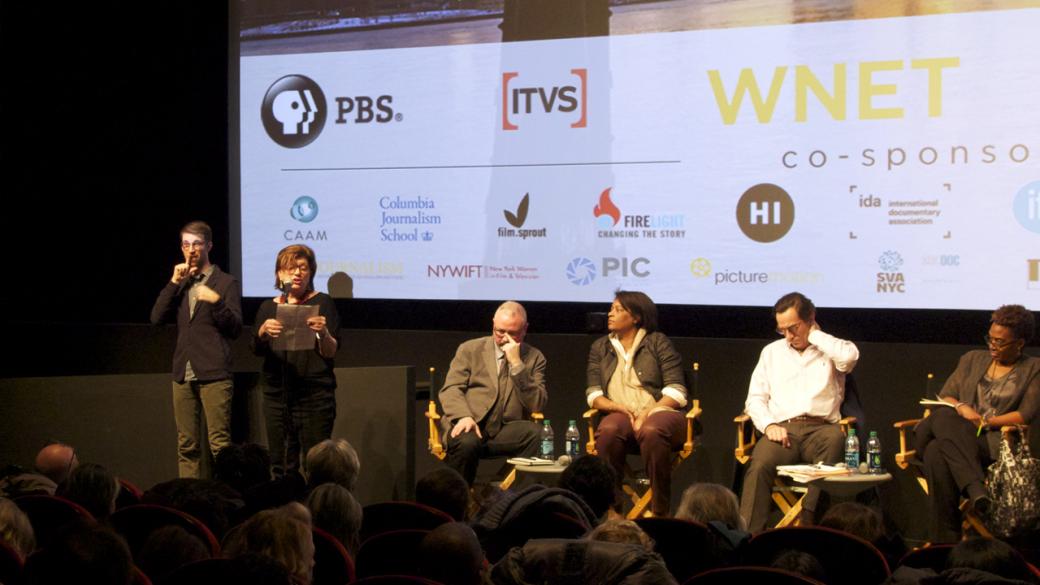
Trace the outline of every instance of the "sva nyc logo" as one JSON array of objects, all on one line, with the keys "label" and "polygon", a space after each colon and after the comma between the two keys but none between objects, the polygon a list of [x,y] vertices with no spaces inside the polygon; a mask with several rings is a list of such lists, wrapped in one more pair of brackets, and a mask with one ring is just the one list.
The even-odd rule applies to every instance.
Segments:
[{"label": "sva nyc logo", "polygon": [[327,114],[327,109],[325,96],[320,87],[310,78],[300,75],[287,75],[274,82],[268,90],[262,103],[261,116],[264,127],[270,138],[280,145],[287,148],[300,148],[313,142],[323,130]]},{"label": "sva nyc logo", "polygon": [[502,77],[502,129],[509,131],[518,130],[525,116],[548,116],[569,115],[571,128],[587,128],[587,83],[588,73],[586,68],[576,68],[569,70],[574,79],[559,85],[524,85],[519,72],[503,72]]}]

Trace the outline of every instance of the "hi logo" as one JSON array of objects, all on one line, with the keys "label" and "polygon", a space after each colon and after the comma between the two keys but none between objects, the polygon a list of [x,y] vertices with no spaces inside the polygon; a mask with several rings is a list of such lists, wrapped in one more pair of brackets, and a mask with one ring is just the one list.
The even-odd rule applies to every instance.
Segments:
[{"label": "hi logo", "polygon": [[785,236],[793,225],[795,217],[795,209],[792,197],[783,189],[775,184],[762,183],[754,186],[745,191],[738,202],[736,212],[738,226],[747,237],[757,242],[768,243],[778,240]]},{"label": "hi logo", "polygon": [[587,128],[587,69],[583,68],[570,69],[570,74],[576,78],[573,82],[562,85],[538,85],[524,86],[519,72],[503,72],[502,77],[502,130],[518,130],[523,116],[538,115],[573,114],[577,119],[570,123],[570,128]]}]

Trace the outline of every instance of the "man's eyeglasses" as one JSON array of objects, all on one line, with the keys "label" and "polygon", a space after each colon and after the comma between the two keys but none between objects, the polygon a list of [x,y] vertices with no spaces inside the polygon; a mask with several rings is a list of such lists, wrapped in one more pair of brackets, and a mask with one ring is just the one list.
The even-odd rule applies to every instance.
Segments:
[{"label": "man's eyeglasses", "polygon": [[797,334],[797,330],[804,322],[800,321],[785,328],[777,328],[776,331],[780,336],[786,336],[789,332],[792,336]]},{"label": "man's eyeglasses", "polygon": [[1016,340],[1007,340],[998,338],[994,338],[988,335],[987,335],[982,338],[987,346],[992,347],[996,349],[1002,349],[1012,344]]},{"label": "man's eyeglasses", "polygon": [[189,242],[185,241],[181,243],[181,248],[185,250],[193,249],[194,250],[200,250],[205,246],[206,242],[199,241],[193,242]]}]

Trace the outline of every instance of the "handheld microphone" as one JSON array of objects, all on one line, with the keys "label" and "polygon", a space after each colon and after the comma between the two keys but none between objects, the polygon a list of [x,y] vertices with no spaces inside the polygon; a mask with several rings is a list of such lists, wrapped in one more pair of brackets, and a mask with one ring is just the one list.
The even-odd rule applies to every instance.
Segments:
[{"label": "handheld microphone", "polygon": [[281,282],[281,291],[287,300],[292,287],[292,280],[285,280]]}]

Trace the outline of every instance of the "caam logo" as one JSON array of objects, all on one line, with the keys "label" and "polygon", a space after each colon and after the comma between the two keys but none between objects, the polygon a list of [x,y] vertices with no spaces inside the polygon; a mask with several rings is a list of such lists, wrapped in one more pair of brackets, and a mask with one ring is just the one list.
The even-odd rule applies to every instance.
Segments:
[{"label": "caam logo", "polygon": [[[293,74],[279,78],[268,88],[261,106],[261,119],[266,132],[275,143],[287,148],[300,148],[313,142],[322,133],[329,109],[324,92],[315,81],[305,76]],[[389,95],[334,96],[336,116],[334,124],[382,124],[403,120],[403,115],[394,111],[393,96]]]},{"label": "caam logo", "polygon": [[558,85],[525,85],[519,72],[502,72],[502,129],[508,131],[519,130],[523,116],[573,114],[577,119],[570,122],[570,128],[586,128],[588,120],[587,113],[587,97],[588,71],[584,68],[576,68],[569,71],[575,79],[569,83]]}]

